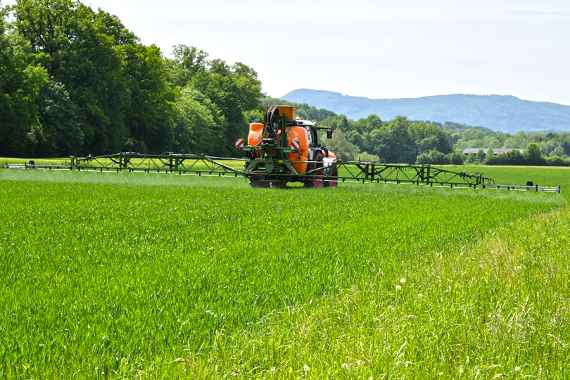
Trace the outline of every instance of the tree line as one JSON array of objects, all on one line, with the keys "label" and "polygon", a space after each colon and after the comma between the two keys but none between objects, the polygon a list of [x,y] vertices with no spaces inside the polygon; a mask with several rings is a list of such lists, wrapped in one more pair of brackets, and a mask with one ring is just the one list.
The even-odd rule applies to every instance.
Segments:
[{"label": "tree line", "polygon": [[114,16],[102,10],[94,10],[76,0],[18,0],[13,7],[0,7],[0,156],[32,156],[98,154],[128,150],[143,152],[179,152],[198,151],[213,154],[228,153],[236,137],[247,130],[246,112],[260,107],[261,84],[254,70],[242,63],[229,64],[219,59],[210,59],[204,51],[188,46],[176,46],[171,59],[165,58],[159,48],[153,45],[146,46]]},{"label": "tree line", "polygon": [[[504,164],[511,165],[570,165],[570,133],[545,133],[537,132],[509,134],[494,131],[484,128],[467,126],[455,123],[440,123],[424,121],[413,121],[401,116],[385,122],[375,115],[353,121],[342,115],[338,115],[329,111],[317,109],[304,104],[298,105],[300,117],[310,116],[321,124],[335,129],[335,134],[332,140],[325,142],[345,160],[356,159],[400,163],[447,164],[480,163],[494,165]],[[483,148],[480,154],[467,156],[462,153],[465,148]],[[513,148],[514,150],[505,154],[495,155],[493,149],[497,148]],[[272,99],[265,102],[276,102]]]}]

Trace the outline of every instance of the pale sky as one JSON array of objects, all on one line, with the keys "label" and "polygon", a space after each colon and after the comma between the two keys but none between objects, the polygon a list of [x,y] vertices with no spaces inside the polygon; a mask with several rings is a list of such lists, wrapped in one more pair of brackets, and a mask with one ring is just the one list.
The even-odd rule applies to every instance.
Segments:
[{"label": "pale sky", "polygon": [[199,1],[189,0],[84,0],[86,4],[102,8],[116,15],[147,44],[155,43],[169,56],[174,44],[194,45],[205,50],[212,56],[232,62],[239,61],[251,66],[258,72],[266,93],[277,98],[296,88],[309,88],[335,91],[350,95],[378,98],[411,97],[454,93],[514,95],[525,99],[551,101],[570,105],[570,0],[400,0],[328,0],[304,1],[244,0],[240,1],[218,0]]}]

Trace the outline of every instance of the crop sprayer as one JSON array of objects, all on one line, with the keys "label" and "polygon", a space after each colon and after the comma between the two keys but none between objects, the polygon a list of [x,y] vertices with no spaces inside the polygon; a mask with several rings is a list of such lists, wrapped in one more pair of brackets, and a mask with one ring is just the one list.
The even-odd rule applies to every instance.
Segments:
[{"label": "crop sprayer", "polygon": [[239,139],[234,146],[242,154],[242,158],[217,157],[200,154],[145,154],[129,152],[97,156],[73,157],[63,163],[55,164],[37,164],[33,161],[23,164],[5,164],[3,168],[14,169],[75,170],[80,171],[165,173],[170,174],[227,177],[246,177],[253,187],[286,188],[288,183],[299,183],[308,188],[333,187],[346,182],[422,185],[436,187],[509,190],[560,193],[560,187],[539,186],[530,181],[523,185],[511,185],[497,184],[494,179],[475,173],[450,170],[430,165],[394,164],[365,161],[345,161],[338,159],[336,154],[321,143],[321,133],[326,132],[327,139],[332,138],[333,130],[296,117],[296,108],[291,106],[270,106],[263,121],[250,123],[247,140]]}]

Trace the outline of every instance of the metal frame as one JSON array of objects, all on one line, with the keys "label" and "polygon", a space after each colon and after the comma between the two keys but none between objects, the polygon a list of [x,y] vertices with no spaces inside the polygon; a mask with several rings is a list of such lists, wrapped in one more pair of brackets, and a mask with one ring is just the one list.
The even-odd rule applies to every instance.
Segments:
[{"label": "metal frame", "polygon": [[[449,185],[452,187],[455,185],[473,187],[481,187],[495,183],[494,179],[486,177],[478,173],[472,174],[464,172],[457,172],[428,165],[396,164],[385,164],[372,162],[350,161],[348,162],[339,162],[339,170],[344,169],[350,174],[347,178],[373,182],[386,182],[407,183],[417,184],[421,183],[429,185],[435,184],[440,185]],[[340,176],[341,181],[344,176]]]},{"label": "metal frame", "polygon": [[185,174],[190,173],[200,175],[215,175],[222,176],[227,175],[240,176],[244,176],[245,172],[230,166],[227,163],[236,161],[245,163],[244,159],[216,157],[198,154],[179,154],[169,153],[157,155],[158,154],[143,154],[131,152],[122,152],[117,154],[98,156],[76,157],[71,157],[71,169],[77,170],[118,171],[140,172],[173,173]]},{"label": "metal frame", "polygon": [[[337,161],[338,176],[314,174],[323,168],[314,169],[305,174],[298,174],[290,172],[274,173],[267,176],[267,181],[277,180],[286,182],[320,180],[327,182],[342,182],[410,184],[441,187],[543,192],[560,193],[561,187],[507,185],[497,184],[493,179],[478,173],[457,172],[429,165],[392,164],[358,161]],[[217,157],[198,154],[143,154],[131,152],[124,152],[110,155],[78,157],[71,157],[68,165],[36,165],[31,162],[26,164],[4,164],[5,169],[32,169],[116,172],[126,171],[130,172],[192,174],[200,176],[225,176],[250,178],[261,174],[253,170],[256,166],[246,166],[250,160],[239,158],[231,158]],[[241,162],[243,170],[229,164]],[[290,166],[294,161],[286,161]],[[310,164],[316,161],[305,161]]]}]

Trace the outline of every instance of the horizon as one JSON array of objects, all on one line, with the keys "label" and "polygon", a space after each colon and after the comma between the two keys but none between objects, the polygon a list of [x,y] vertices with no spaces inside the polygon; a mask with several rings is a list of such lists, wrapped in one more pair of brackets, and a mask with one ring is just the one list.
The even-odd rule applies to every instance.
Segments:
[{"label": "horizon", "polygon": [[334,93],[342,96],[356,98],[363,98],[371,100],[408,100],[428,98],[438,97],[457,96],[493,97],[507,97],[514,98],[521,101],[559,105],[561,106],[570,107],[570,104],[539,100],[534,100],[522,98],[515,95],[507,94],[486,94],[464,93],[456,93],[438,94],[421,96],[411,97],[385,98],[378,98],[355,95],[344,93],[339,91],[322,89],[300,88],[291,91],[282,96],[276,98],[281,99],[296,91],[314,91],[319,92]]},{"label": "horizon", "polygon": [[[140,37],[142,43],[158,45],[165,56],[171,56],[173,45],[184,44],[199,47],[214,57],[231,62],[243,62],[258,72],[265,93],[274,97],[282,97],[293,90],[307,88],[376,99],[400,99],[461,94],[511,96],[525,100],[570,105],[570,77],[567,69],[570,65],[570,54],[567,50],[565,36],[570,34],[570,4],[562,0],[532,1],[507,0],[499,5],[490,0],[475,3],[438,0],[429,7],[419,0],[408,0],[404,6],[385,1],[357,0],[349,5],[339,0],[306,4],[299,0],[262,2],[258,0],[247,0],[239,4],[222,0],[213,0],[207,3],[169,0],[157,4],[148,0],[125,0],[120,2],[108,0],[84,0],[85,5],[102,9],[119,17],[127,28]],[[283,15],[264,18],[267,13]],[[15,0],[1,2],[12,5]]]}]

